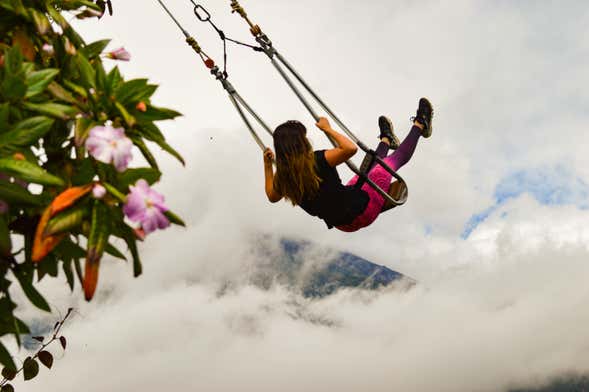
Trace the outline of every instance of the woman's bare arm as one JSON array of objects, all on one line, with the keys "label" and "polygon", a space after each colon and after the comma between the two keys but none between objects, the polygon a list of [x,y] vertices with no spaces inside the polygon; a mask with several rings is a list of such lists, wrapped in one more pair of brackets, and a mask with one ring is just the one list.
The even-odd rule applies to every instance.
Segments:
[{"label": "woman's bare arm", "polygon": [[265,192],[269,201],[275,203],[281,200],[282,198],[274,189],[274,177],[273,166],[274,154],[270,148],[266,148],[264,151],[264,163],[265,185]]},{"label": "woman's bare arm", "polygon": [[330,166],[334,167],[348,160],[356,153],[358,148],[354,142],[342,134],[334,130],[327,119],[322,116],[316,124],[318,128],[325,132],[328,137],[335,141],[337,147],[325,151],[325,156],[326,160]]}]

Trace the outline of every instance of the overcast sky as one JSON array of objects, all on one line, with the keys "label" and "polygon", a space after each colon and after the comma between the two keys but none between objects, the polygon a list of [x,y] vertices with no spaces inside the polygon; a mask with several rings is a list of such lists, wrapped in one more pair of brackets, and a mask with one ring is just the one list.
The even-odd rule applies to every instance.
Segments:
[{"label": "overcast sky", "polygon": [[[120,65],[127,78],[146,77],[161,85],[153,103],[182,111],[182,119],[160,124],[170,142],[186,157],[186,167],[159,153],[165,177],[156,189],[165,194],[169,206],[187,220],[187,229],[173,228],[150,236],[142,246],[144,276],[133,280],[131,266],[105,258],[95,301],[86,305],[78,287],[72,296],[65,288],[65,277],[41,286],[56,311],[75,305],[78,312],[65,330],[71,346],[50,372],[44,371],[37,381],[17,386],[22,391],[132,391],[303,391],[505,391],[511,386],[538,385],[559,374],[589,371],[588,291],[589,197],[588,119],[589,9],[584,1],[310,1],[263,0],[243,2],[253,20],[267,32],[277,46],[366,144],[376,143],[378,115],[390,115],[400,137],[408,131],[419,97],[428,96],[435,108],[433,137],[421,141],[412,160],[402,171],[411,191],[407,204],[380,217],[370,228],[351,234],[326,229],[324,223],[285,203],[269,204],[263,192],[262,154],[247,132],[223,91],[184,42],[182,34],[154,0],[113,0],[115,16],[77,24],[87,41],[112,37],[111,49],[124,45],[132,54],[132,62]],[[419,285],[409,292],[357,293],[346,291],[320,301],[306,301],[282,286],[265,292],[248,284],[248,271],[260,262],[259,246],[272,246],[282,237],[313,241],[319,247],[348,251],[418,279]],[[292,118],[305,122],[315,148],[326,148],[328,143],[261,53],[230,47],[229,76],[244,98],[273,126]],[[166,2],[209,54],[220,60],[221,44],[214,32],[193,17],[189,1],[171,0]],[[205,6],[229,35],[245,40],[251,39],[242,20],[229,12],[229,1],[209,1]],[[334,322],[331,327],[293,318],[291,314],[306,314]],[[227,279],[236,283],[227,295],[217,296]],[[29,310],[22,317],[54,321]],[[346,181],[352,175],[345,167],[339,172]],[[321,261],[317,253],[308,255],[310,263]]]}]

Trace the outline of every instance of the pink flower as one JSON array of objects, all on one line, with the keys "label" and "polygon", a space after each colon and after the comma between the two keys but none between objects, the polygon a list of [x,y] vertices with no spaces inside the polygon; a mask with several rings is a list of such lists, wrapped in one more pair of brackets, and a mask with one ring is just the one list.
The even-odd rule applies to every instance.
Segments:
[{"label": "pink flower", "polygon": [[97,126],[91,129],[85,145],[92,157],[101,162],[114,164],[115,168],[120,172],[125,171],[132,156],[131,150],[133,145],[131,140],[125,136],[123,128],[115,128],[108,126]]},{"label": "pink flower", "polygon": [[168,209],[164,202],[164,197],[160,194],[152,189],[144,179],[139,179],[135,186],[130,186],[130,191],[123,209],[124,214],[132,221],[140,224],[142,229],[148,234],[158,229],[163,229],[168,227],[170,223],[168,219],[164,214]]},{"label": "pink flower", "polygon": [[93,197],[97,199],[101,199],[105,196],[107,191],[106,191],[105,187],[98,183],[95,183],[92,189]]},{"label": "pink flower", "polygon": [[106,57],[111,59],[125,61],[129,61],[131,58],[131,54],[122,47],[107,53],[106,52]]}]

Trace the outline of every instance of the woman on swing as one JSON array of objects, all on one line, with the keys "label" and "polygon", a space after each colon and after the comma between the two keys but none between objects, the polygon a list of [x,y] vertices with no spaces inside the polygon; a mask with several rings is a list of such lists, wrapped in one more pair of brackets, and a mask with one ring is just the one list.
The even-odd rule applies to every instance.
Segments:
[{"label": "woman on swing", "polygon": [[[276,154],[276,174],[273,169],[274,152],[268,147],[264,152],[265,191],[269,201],[275,203],[284,198],[299,206],[309,214],[323,219],[329,228],[335,227],[342,231],[353,232],[369,225],[375,220],[382,210],[385,200],[376,190],[366,183],[360,188],[354,186],[359,179],[356,175],[344,186],[335,167],[351,158],[357,151],[357,147],[350,139],[334,130],[326,118],[320,118],[316,126],[334,140],[337,145],[334,149],[314,151],[306,135],[306,128],[299,121],[289,121],[277,127],[273,135]],[[379,117],[380,141],[375,153],[384,160],[395,172],[409,161],[417,145],[420,136],[428,138],[432,132],[433,107],[426,98],[421,98],[408,136],[400,143],[394,132],[392,122],[384,116]],[[393,176],[379,165],[374,165],[367,176],[382,189],[388,190]],[[389,148],[395,150],[391,155],[387,156]]]}]

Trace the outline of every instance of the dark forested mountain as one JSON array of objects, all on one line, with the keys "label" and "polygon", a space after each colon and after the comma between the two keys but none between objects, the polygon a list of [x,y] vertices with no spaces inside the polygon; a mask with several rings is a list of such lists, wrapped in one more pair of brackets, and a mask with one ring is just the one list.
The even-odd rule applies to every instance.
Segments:
[{"label": "dark forested mountain", "polygon": [[271,251],[263,251],[265,261],[258,265],[253,277],[254,283],[263,287],[269,287],[274,283],[279,283],[300,292],[306,297],[324,297],[344,288],[356,288],[372,290],[391,285],[394,282],[407,287],[413,285],[415,282],[401,274],[388,268],[374,263],[350,253],[321,248],[308,242],[288,239],[280,239],[278,248],[274,247]]}]

